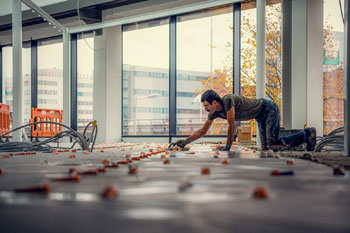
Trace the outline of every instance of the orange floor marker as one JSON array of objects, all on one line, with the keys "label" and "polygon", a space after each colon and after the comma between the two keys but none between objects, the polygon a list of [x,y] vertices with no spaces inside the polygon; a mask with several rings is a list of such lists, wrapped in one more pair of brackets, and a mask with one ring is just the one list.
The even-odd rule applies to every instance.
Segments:
[{"label": "orange floor marker", "polygon": [[108,165],[110,162],[107,160],[103,160],[102,163],[104,165]]},{"label": "orange floor marker", "polygon": [[222,164],[227,165],[229,164],[229,161],[225,159],[222,161]]},{"label": "orange floor marker", "polygon": [[257,187],[254,191],[253,193],[254,197],[260,199],[264,199],[268,198],[268,189],[265,187]]},{"label": "orange floor marker", "polygon": [[170,160],[169,159],[165,159],[163,162],[163,164],[170,164]]},{"label": "orange floor marker", "polygon": [[287,163],[289,165],[294,165],[294,160],[287,160],[286,164]]},{"label": "orange floor marker", "polygon": [[278,159],[281,157],[278,155],[274,155],[274,157],[272,158]]},{"label": "orange floor marker", "polygon": [[134,175],[138,173],[138,168],[135,166],[129,165],[129,174]]},{"label": "orange floor marker", "polygon": [[100,194],[103,198],[111,199],[117,197],[118,193],[118,191],[115,187],[111,186],[107,186],[109,187],[106,187],[104,191]]},{"label": "orange floor marker", "polygon": [[74,155],[70,155],[69,158],[76,158],[76,156]]},{"label": "orange floor marker", "polygon": [[201,171],[202,175],[209,175],[210,173],[210,168],[208,167],[204,167],[204,169],[203,167]]},{"label": "orange floor marker", "polygon": [[90,153],[86,151],[85,150],[84,155],[88,155]]},{"label": "orange floor marker", "polygon": [[167,157],[165,155],[161,155],[161,159],[165,159]]}]

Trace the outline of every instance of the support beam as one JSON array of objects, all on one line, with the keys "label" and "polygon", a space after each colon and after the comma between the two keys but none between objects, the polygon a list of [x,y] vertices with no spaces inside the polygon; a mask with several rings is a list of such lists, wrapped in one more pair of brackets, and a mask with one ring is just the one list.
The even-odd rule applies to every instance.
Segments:
[{"label": "support beam", "polygon": [[143,21],[159,18],[168,17],[174,15],[182,14],[199,10],[218,6],[227,4],[231,4],[236,2],[240,2],[242,0],[208,0],[203,2],[192,4],[187,5],[179,7],[153,12],[125,18],[105,21],[91,25],[80,26],[69,29],[69,33],[75,33],[94,30],[104,28],[126,24]]},{"label": "support beam", "polygon": [[3,89],[3,57],[2,46],[0,46],[0,103],[2,103]]},{"label": "support beam", "polygon": [[85,24],[89,24],[98,23],[102,21],[102,14],[101,10],[91,9],[79,9],[79,13],[78,15],[79,19],[81,19]]},{"label": "support beam", "polygon": [[169,138],[169,142],[171,142],[171,137],[176,134],[176,32],[176,16],[172,16],[173,17],[170,17],[169,31],[170,29],[169,56],[170,54],[169,62],[170,66],[169,87],[169,133],[170,137]]},{"label": "support beam", "polygon": [[241,58],[240,54],[241,48],[240,44],[241,42],[241,3],[235,3],[233,7],[233,59],[233,94],[240,95],[240,85],[241,87],[240,80],[240,72]]},{"label": "support beam", "polygon": [[345,1],[345,17],[344,40],[344,48],[345,52],[344,61],[344,155],[346,156],[350,156],[350,69],[349,71],[350,63],[350,34],[349,36],[350,30],[350,13],[349,11],[350,5],[349,1]]},{"label": "support beam", "polygon": [[317,131],[317,136],[323,136],[323,67],[323,5],[323,1],[317,0],[308,0],[307,11],[307,45],[306,43],[307,51],[307,79],[306,86],[307,84],[306,93],[307,102],[306,115],[306,123],[307,127],[315,127]]},{"label": "support beam", "polygon": [[292,44],[291,40],[292,34],[292,2],[289,0],[282,0],[282,15],[283,21],[282,25],[283,29],[282,38],[282,117],[283,127],[287,129],[292,129]]},{"label": "support beam", "polygon": [[257,18],[256,23],[257,21],[256,32],[256,98],[265,98],[265,43],[265,28],[266,6],[266,0],[257,0]]},{"label": "support beam", "polygon": [[122,88],[122,28],[121,26],[117,26],[104,29],[102,35],[94,37],[94,47],[101,49],[94,52],[94,71],[93,114],[94,120],[97,120],[98,132],[97,142],[117,142],[121,140],[121,130]]},{"label": "support beam", "polygon": [[77,109],[78,111],[77,102],[77,81],[78,77],[77,64],[77,34],[73,34],[72,36],[71,34],[71,63],[70,61],[71,67],[71,77],[70,75],[71,83],[71,124],[70,126],[72,129],[77,131]]},{"label": "support beam", "polygon": [[70,123],[70,117],[71,115],[70,110],[71,90],[70,69],[70,35],[66,29],[63,34],[63,124],[68,126],[72,125]]},{"label": "support beam", "polygon": [[[13,44],[13,120],[12,125],[14,129],[22,125],[23,121],[22,105],[23,101],[23,95],[22,86],[23,82],[22,71],[22,16],[21,0],[12,0],[12,35],[13,41],[12,46]],[[22,130],[18,130],[13,133],[13,137],[14,141],[22,141]]]},{"label": "support beam", "polygon": [[38,62],[37,49],[38,43],[35,39],[35,41],[31,41],[31,107],[33,108],[37,108],[38,96]]},{"label": "support beam", "polygon": [[[257,16],[256,23],[257,21],[256,32],[256,98],[265,98],[265,42],[265,28],[266,6],[266,0],[257,0]],[[257,129],[256,134],[256,141],[258,146],[261,146],[259,131]]]},{"label": "support beam", "polygon": [[56,27],[61,31],[63,32],[65,29],[65,27],[60,23],[56,20],[49,14],[37,5],[37,4],[30,0],[22,0],[22,2],[30,8],[37,12],[43,19],[47,21],[55,27]]},{"label": "support beam", "polygon": [[296,129],[302,129],[307,122],[307,37],[307,13],[308,1],[291,0],[292,8],[292,30],[291,35],[292,57],[292,77],[291,81],[292,85],[291,89],[292,91],[291,97],[292,99],[291,103],[292,113],[292,124],[291,128]]}]

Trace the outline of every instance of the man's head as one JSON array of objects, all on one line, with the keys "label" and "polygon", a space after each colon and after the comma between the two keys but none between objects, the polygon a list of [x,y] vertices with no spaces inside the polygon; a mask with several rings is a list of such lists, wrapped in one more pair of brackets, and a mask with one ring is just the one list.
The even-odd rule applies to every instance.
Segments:
[{"label": "man's head", "polygon": [[201,101],[206,111],[212,114],[216,111],[218,111],[222,109],[221,102],[222,102],[220,97],[215,91],[211,90],[208,90],[204,92],[201,97]]}]

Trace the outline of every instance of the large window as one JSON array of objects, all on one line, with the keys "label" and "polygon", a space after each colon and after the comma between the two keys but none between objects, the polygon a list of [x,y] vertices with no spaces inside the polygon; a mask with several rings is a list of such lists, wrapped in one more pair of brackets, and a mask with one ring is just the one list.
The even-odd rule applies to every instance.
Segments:
[{"label": "large window", "polygon": [[[28,123],[31,116],[31,56],[31,51],[30,44],[23,44],[22,53],[22,72],[23,82],[22,89],[23,97],[22,95],[23,101],[22,103],[23,107],[23,123]],[[2,48],[3,56],[3,88],[2,92],[3,94],[2,99],[3,99],[2,103],[10,105],[10,111],[13,112],[13,54],[12,47],[7,46]]]},{"label": "large window", "polygon": [[56,41],[52,40],[47,41],[45,40],[38,42],[38,105],[37,103],[38,108],[56,109],[61,110],[63,109],[63,46],[61,39]]},{"label": "large window", "polygon": [[[323,133],[327,134],[333,130],[344,125],[344,91],[343,80],[344,64],[343,66],[344,58],[344,39],[344,26],[341,11],[341,9],[344,13],[344,0],[339,1],[329,0],[324,0],[324,20],[323,24],[324,26],[323,33],[324,31],[323,52]],[[340,2],[343,7],[342,10],[340,7]]]},{"label": "large window", "polygon": [[[185,135],[192,134],[194,130],[198,130],[207,118],[207,112],[204,111],[201,101],[201,95],[205,90],[212,89],[219,93],[221,97],[228,93],[232,93],[232,88],[233,82],[232,75],[232,71],[233,17],[233,8],[232,5],[211,10],[198,12],[177,17],[177,76],[176,109],[177,129],[176,133]],[[211,127],[210,134],[227,134],[227,121],[216,119]]]},{"label": "large window", "polygon": [[94,37],[84,38],[87,36],[83,34],[77,42],[77,69],[78,75],[77,86],[77,99],[78,103],[77,105],[78,109],[77,118],[78,125],[78,129],[83,129],[87,124],[93,120],[93,79],[94,57]]},{"label": "large window", "polygon": [[169,135],[169,38],[169,19],[155,20],[147,22],[128,25],[123,26],[123,135]]}]

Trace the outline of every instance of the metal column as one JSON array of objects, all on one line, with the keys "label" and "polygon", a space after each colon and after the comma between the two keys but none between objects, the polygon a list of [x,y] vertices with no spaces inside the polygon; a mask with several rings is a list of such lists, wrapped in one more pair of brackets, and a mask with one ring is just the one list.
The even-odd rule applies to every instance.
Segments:
[{"label": "metal column", "polygon": [[[23,99],[22,82],[23,84],[22,69],[22,19],[21,4],[22,4],[21,0],[12,0],[12,29],[13,51],[13,120],[12,125],[14,129],[22,125],[23,121],[22,105]],[[22,141],[22,130],[18,130],[13,133],[13,137],[14,141]]]},{"label": "metal column", "polygon": [[37,108],[38,96],[38,65],[37,48],[38,42],[36,41],[31,41],[31,107],[33,108]]},{"label": "metal column", "polygon": [[349,37],[350,29],[349,25],[350,21],[349,5],[349,1],[345,1],[345,18],[344,39],[344,51],[345,49],[344,58],[344,155],[349,156],[350,156],[350,101],[350,73],[349,69],[350,63],[350,46]]},{"label": "metal column", "polygon": [[[257,0],[257,17],[256,22],[257,20],[256,33],[256,98],[264,98],[265,96],[265,18],[266,4],[266,0]],[[259,132],[257,129],[256,133],[256,137],[257,145],[259,146],[261,145]]]},{"label": "metal column", "polygon": [[233,93],[237,95],[240,95],[240,64],[241,58],[240,54],[241,46],[240,48],[241,36],[241,25],[240,27],[241,21],[241,3],[235,3],[233,7],[233,59]]},{"label": "metal column", "polygon": [[171,142],[172,135],[176,135],[176,16],[171,16],[170,19],[170,46],[169,44],[170,49],[169,54],[170,58],[169,65],[170,63],[169,91],[169,142]]},{"label": "metal column", "polygon": [[77,34],[73,34],[72,36],[71,34],[71,128],[75,130],[77,130]]},{"label": "metal column", "polygon": [[71,98],[70,75],[70,35],[66,29],[63,34],[63,124],[69,126],[70,124],[70,102]]},{"label": "metal column", "polygon": [[256,41],[256,94],[256,98],[264,98],[265,96],[265,18],[266,4],[266,0],[257,0],[257,14]]},{"label": "metal column", "polygon": [[292,2],[289,0],[283,0],[282,3],[283,32],[282,35],[282,78],[283,76],[282,83],[282,110],[283,124],[284,128],[288,129],[292,128],[292,87],[292,48],[291,44],[292,24],[291,26],[292,20]]},{"label": "metal column", "polygon": [[2,103],[3,87],[3,63],[2,54],[3,54],[2,50],[2,46],[0,46],[0,103]]}]

